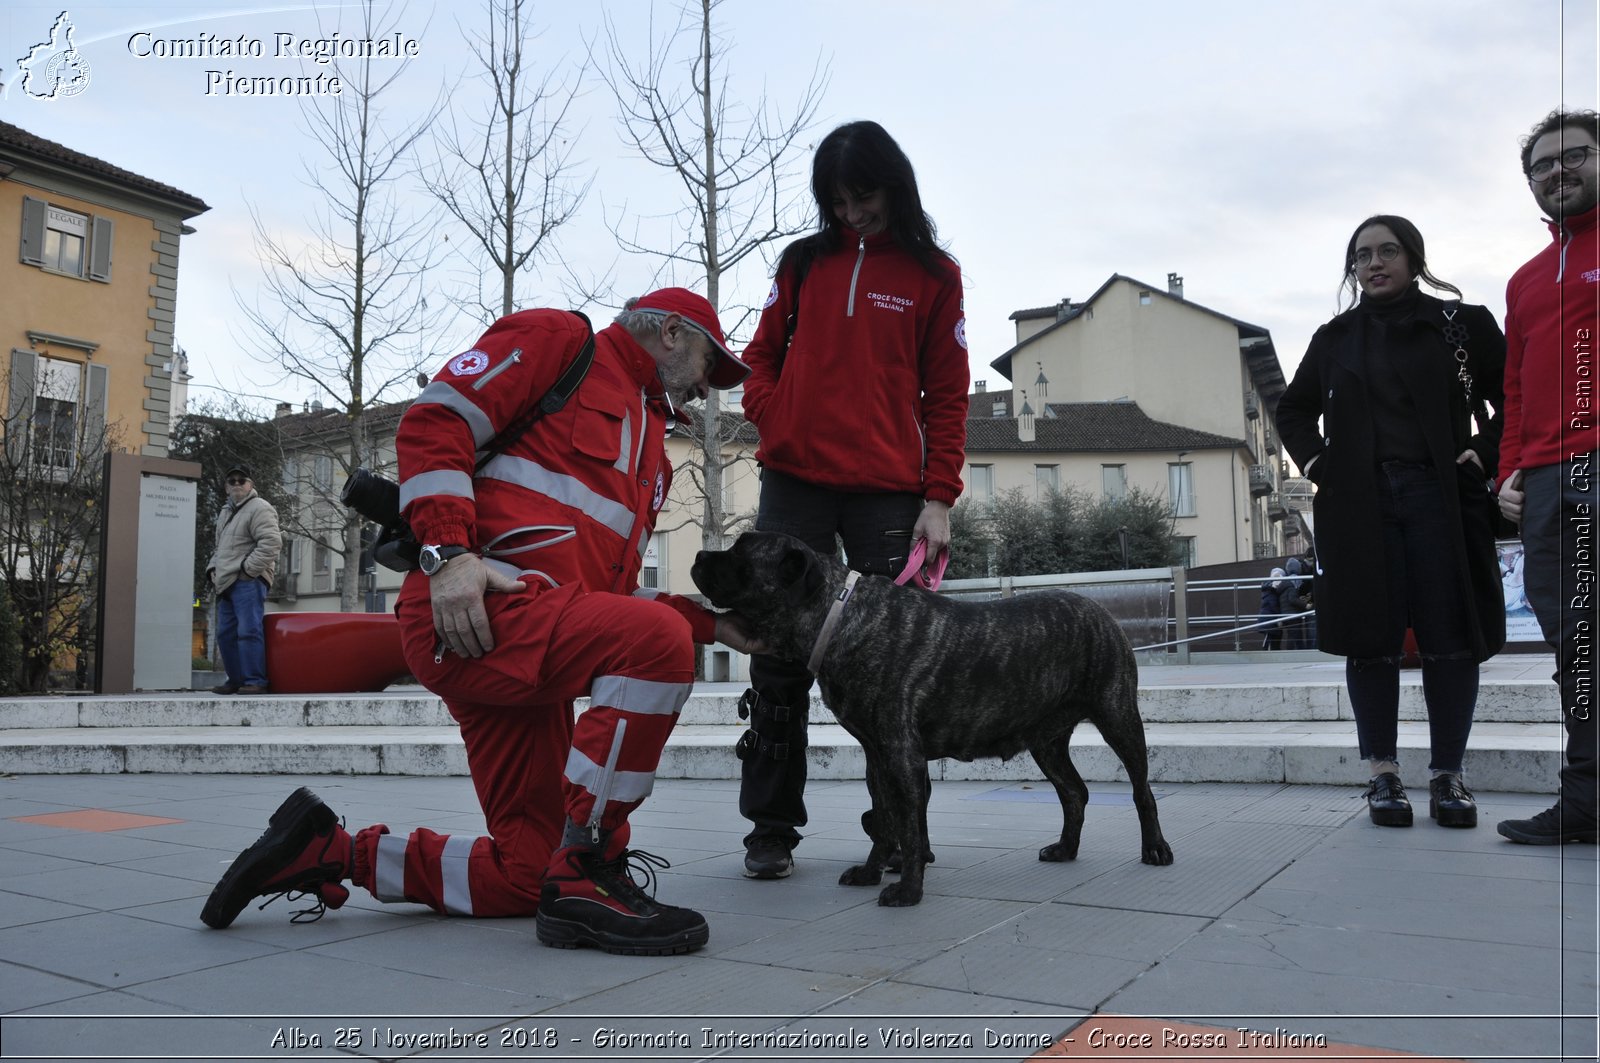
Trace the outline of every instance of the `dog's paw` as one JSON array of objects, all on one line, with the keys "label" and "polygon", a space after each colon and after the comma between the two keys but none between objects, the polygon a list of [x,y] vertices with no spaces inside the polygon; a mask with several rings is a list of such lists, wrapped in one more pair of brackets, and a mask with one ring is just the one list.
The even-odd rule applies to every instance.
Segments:
[{"label": "dog's paw", "polygon": [[1152,845],[1146,846],[1143,850],[1141,859],[1143,863],[1158,866],[1164,866],[1172,864],[1174,859],[1170,846],[1163,840]]},{"label": "dog's paw", "polygon": [[923,892],[921,886],[911,887],[902,882],[892,884],[886,887],[880,892],[878,902],[880,906],[894,907],[916,906],[921,900]]},{"label": "dog's paw", "polygon": [[1077,845],[1070,846],[1057,842],[1042,848],[1038,855],[1040,861],[1047,862],[1063,862],[1075,860],[1077,855]]},{"label": "dog's paw", "polygon": [[840,885],[853,886],[868,886],[877,885],[881,880],[882,874],[880,869],[875,869],[865,865],[857,865],[851,867],[841,874],[839,881]]},{"label": "dog's paw", "polygon": [[[897,849],[885,863],[885,869],[892,874],[900,874],[902,870],[902,864],[901,851]],[[924,864],[931,864],[935,862],[934,853],[930,850],[924,850]]]}]

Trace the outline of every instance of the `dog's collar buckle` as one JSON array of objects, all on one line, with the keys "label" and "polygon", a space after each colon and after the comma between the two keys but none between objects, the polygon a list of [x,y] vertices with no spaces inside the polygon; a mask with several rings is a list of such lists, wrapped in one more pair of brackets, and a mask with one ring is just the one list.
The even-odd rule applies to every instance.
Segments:
[{"label": "dog's collar buckle", "polygon": [[843,586],[831,605],[808,661],[807,670],[816,675],[828,645],[841,618],[843,610],[850,599],[861,574],[854,570],[850,570]]}]

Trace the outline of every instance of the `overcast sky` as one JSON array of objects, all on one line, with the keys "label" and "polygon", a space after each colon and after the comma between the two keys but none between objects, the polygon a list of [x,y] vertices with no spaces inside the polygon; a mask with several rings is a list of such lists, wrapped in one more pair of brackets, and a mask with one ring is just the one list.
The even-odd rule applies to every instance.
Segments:
[{"label": "overcast sky", "polygon": [[[820,64],[829,78],[807,146],[840,121],[872,117],[899,139],[917,168],[925,205],[965,273],[973,378],[1008,387],[988,364],[1013,344],[1012,311],[1088,296],[1115,272],[1163,286],[1170,271],[1183,276],[1188,299],[1271,330],[1287,378],[1316,326],[1336,312],[1343,246],[1356,222],[1375,212],[1406,214],[1423,230],[1432,270],[1502,316],[1505,279],[1549,238],[1518,168],[1518,140],[1549,108],[1597,106],[1596,0],[1344,0],[1340,3],[1156,0],[1135,6],[1085,0],[809,0],[802,4],[725,0],[715,13],[733,103],[761,96],[787,110]],[[257,301],[262,274],[253,241],[251,207],[282,240],[300,239],[318,208],[303,163],[320,161],[294,99],[207,95],[207,69],[277,77],[327,69],[271,56],[275,35],[354,34],[354,18],[331,5],[105,3],[67,7],[91,81],[72,98],[34,99],[17,87],[16,62],[48,35],[62,5],[8,0],[0,11],[0,57],[8,87],[0,117],[35,133],[199,197],[211,206],[183,241],[176,336],[190,356],[197,400],[226,393],[301,403],[319,396],[244,353],[253,345],[237,300]],[[639,160],[620,139],[611,94],[591,73],[576,111],[574,157],[595,182],[583,213],[559,236],[562,254],[581,276],[610,275],[620,296],[651,287],[660,263],[621,254],[606,222],[663,216],[680,203],[674,177]],[[458,108],[482,102],[461,28],[478,29],[485,16],[474,0],[448,5],[415,1],[391,9],[396,28],[418,44],[388,105],[392,122],[415,119],[447,84]],[[577,67],[608,12],[638,53],[643,44],[647,3],[536,4],[536,61],[557,73]],[[265,42],[264,59],[137,58],[128,43],[140,30],[162,40],[244,36]],[[472,342],[483,323],[456,317],[423,340],[430,369]],[[561,278],[549,269],[520,281],[521,305],[565,305]],[[760,304],[769,282],[760,262],[723,289],[723,306]],[[443,303],[459,296],[444,269],[436,281]],[[677,4],[657,4],[657,25],[674,21]],[[418,190],[406,209],[438,212]]]}]

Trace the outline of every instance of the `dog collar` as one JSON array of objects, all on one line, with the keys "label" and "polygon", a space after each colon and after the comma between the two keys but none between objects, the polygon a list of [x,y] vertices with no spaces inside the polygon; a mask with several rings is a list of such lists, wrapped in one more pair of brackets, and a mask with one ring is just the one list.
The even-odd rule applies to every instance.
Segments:
[{"label": "dog collar", "polygon": [[844,585],[830,606],[829,610],[807,664],[808,671],[815,674],[820,666],[823,656],[842,615],[843,609],[852,596],[855,585],[861,574],[854,570],[850,570]]}]

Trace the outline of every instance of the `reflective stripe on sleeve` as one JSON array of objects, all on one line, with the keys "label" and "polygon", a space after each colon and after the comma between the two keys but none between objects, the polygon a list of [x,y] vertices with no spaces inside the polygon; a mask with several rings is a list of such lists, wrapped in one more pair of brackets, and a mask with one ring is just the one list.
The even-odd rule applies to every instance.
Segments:
[{"label": "reflective stripe on sleeve", "polygon": [[473,909],[469,878],[469,858],[477,837],[452,835],[446,841],[441,857],[440,868],[444,908],[449,915],[473,916]]},{"label": "reflective stripe on sleeve", "polygon": [[400,506],[402,510],[412,502],[420,498],[442,495],[475,499],[471,475],[460,470],[446,469],[419,473],[405,480],[400,486]]},{"label": "reflective stripe on sleeve", "polygon": [[384,902],[400,902],[406,900],[404,888],[404,874],[407,838],[386,833],[379,838],[373,869],[373,881],[372,892],[377,899]]},{"label": "reflective stripe on sleeve", "polygon": [[680,711],[691,690],[691,684],[658,682],[617,675],[596,676],[591,685],[591,705],[601,705],[643,715],[669,715]]},{"label": "reflective stripe on sleeve", "polygon": [[[653,772],[614,771],[607,796],[608,802],[632,802],[644,800],[652,791],[655,777]],[[565,771],[565,775],[569,782],[580,787],[597,800],[604,780],[605,769],[575,748],[570,751]]]},{"label": "reflective stripe on sleeve", "polygon": [[629,506],[598,493],[575,477],[553,471],[529,459],[500,454],[487,463],[479,473],[480,477],[507,482],[545,496],[559,503],[579,510],[623,539],[630,538],[633,529],[634,513]]},{"label": "reflective stripe on sleeve", "polygon": [[472,432],[475,448],[481,449],[495,436],[495,430],[487,415],[464,394],[444,382],[432,382],[424,389],[413,403],[413,407],[428,404],[439,405],[460,416]]},{"label": "reflective stripe on sleeve", "polygon": [[621,433],[619,457],[612,467],[625,474],[630,472],[630,461],[632,457],[632,431],[633,427],[631,414],[624,413]]}]

